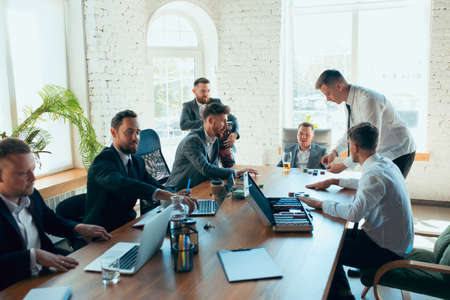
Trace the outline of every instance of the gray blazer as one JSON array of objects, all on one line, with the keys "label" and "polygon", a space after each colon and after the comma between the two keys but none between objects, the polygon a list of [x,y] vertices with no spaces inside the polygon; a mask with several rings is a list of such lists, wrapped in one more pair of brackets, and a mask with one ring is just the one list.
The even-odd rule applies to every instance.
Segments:
[{"label": "gray blazer", "polygon": [[[180,126],[181,130],[188,130],[197,129],[203,127],[203,121],[199,113],[199,108],[197,104],[196,99],[183,103],[183,107],[180,120]],[[227,119],[233,123],[233,128],[232,132],[236,132],[239,139],[239,125],[237,119],[233,114],[229,114]],[[216,102],[222,104],[220,99],[216,98],[210,98],[209,103]]]},{"label": "gray blazer", "polygon": [[200,128],[192,131],[181,141],[176,150],[175,159],[171,173],[166,184],[167,187],[172,187],[177,191],[186,188],[189,178],[191,178],[191,183],[190,187],[194,187],[199,184],[209,179],[216,178],[226,179],[235,173],[233,169],[219,167],[219,142],[217,138],[213,146],[213,154],[210,160],[208,159],[207,152],[206,137],[203,126]]},{"label": "gray blazer", "polygon": [[[307,168],[312,169],[325,169],[325,167],[321,164],[321,160],[323,156],[325,156],[327,152],[325,147],[319,145],[313,142],[311,144],[310,156],[307,164]],[[299,149],[297,142],[295,145],[287,146],[284,151],[285,152],[291,152],[292,161],[291,162],[291,167],[297,167],[296,164],[297,156]],[[282,161],[280,161],[277,166],[282,168]]]}]

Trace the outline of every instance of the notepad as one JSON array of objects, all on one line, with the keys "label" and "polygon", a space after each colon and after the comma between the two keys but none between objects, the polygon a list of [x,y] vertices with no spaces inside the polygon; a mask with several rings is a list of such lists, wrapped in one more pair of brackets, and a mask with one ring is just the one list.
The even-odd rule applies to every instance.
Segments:
[{"label": "notepad", "polygon": [[71,294],[71,288],[66,286],[64,287],[58,287],[42,288],[38,288],[30,290],[27,294],[23,300],[50,300],[48,299],[57,300],[66,300],[70,298]]},{"label": "notepad", "polygon": [[283,276],[279,268],[273,261],[271,257],[264,248],[233,250],[219,250],[217,253],[228,281],[233,282],[253,280],[263,279],[280,278]]}]

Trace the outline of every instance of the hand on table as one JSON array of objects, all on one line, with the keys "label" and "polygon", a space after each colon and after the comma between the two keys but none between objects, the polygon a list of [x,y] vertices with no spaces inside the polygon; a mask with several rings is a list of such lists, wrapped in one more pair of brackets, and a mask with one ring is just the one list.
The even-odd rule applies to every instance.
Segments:
[{"label": "hand on table", "polygon": [[258,175],[258,171],[254,169],[250,168],[243,168],[245,169],[238,170],[236,174],[237,179],[238,178],[242,176],[245,172],[248,172],[249,174]]},{"label": "hand on table", "polygon": [[303,202],[309,206],[314,208],[321,209],[322,209],[322,201],[318,199],[316,199],[311,197],[297,196],[297,199]]},{"label": "hand on table", "polygon": [[332,164],[327,166],[327,171],[333,173],[339,173],[346,169],[347,167],[342,163],[334,163]]},{"label": "hand on table", "polygon": [[75,226],[74,230],[82,236],[85,241],[89,242],[94,238],[99,238],[105,240],[109,240],[113,236],[106,231],[104,227],[95,225],[85,224],[79,224]]},{"label": "hand on table", "polygon": [[61,255],[57,255],[41,249],[37,249],[35,248],[36,259],[37,263],[43,266],[48,267],[52,267],[60,271],[64,271],[64,272],[74,268],[78,265],[78,262],[74,259],[70,257],[66,257]]}]

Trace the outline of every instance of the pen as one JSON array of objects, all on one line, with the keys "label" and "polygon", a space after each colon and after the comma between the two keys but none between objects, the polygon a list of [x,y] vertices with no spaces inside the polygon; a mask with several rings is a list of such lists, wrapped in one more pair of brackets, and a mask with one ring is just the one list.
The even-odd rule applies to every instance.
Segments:
[{"label": "pen", "polygon": [[252,250],[253,249],[249,249],[239,248],[240,249],[236,249],[230,250],[233,252],[248,251]]},{"label": "pen", "polygon": [[186,194],[189,194],[189,191],[191,179],[190,177],[188,180],[186,191]]}]

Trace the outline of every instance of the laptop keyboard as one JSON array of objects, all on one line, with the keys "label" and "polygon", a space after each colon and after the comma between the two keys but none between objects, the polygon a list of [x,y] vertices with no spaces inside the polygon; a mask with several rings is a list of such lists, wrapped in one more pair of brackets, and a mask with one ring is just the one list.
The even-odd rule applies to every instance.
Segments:
[{"label": "laptop keyboard", "polygon": [[137,256],[139,248],[139,245],[135,245],[128,251],[123,255],[120,258],[120,269],[129,270],[131,270],[135,265],[137,260]]},{"label": "laptop keyboard", "polygon": [[197,213],[201,214],[212,213],[214,212],[216,203],[215,202],[214,200],[201,200],[197,202],[199,202],[199,206],[197,210]]}]

